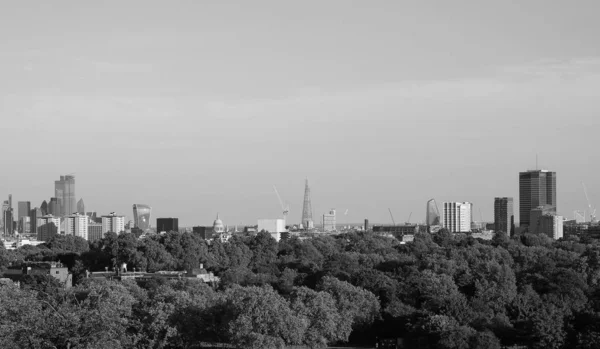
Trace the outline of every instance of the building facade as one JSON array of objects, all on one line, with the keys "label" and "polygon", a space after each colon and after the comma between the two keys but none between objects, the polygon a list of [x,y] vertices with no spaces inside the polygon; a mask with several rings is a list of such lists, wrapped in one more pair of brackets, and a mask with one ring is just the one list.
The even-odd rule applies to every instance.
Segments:
[{"label": "building facade", "polygon": [[494,228],[495,232],[504,232],[510,236],[514,234],[514,212],[513,197],[496,197],[494,200]]},{"label": "building facade", "polygon": [[87,216],[77,213],[70,215],[66,216],[64,220],[65,228],[65,235],[71,235],[80,237],[88,241],[88,227],[89,219]]},{"label": "building facade", "polygon": [[28,222],[28,218],[30,213],[31,207],[31,203],[28,201],[19,201],[17,205],[18,209],[18,230],[20,234],[28,234],[30,231],[29,227],[27,226]]},{"label": "building facade", "polygon": [[134,227],[146,231],[150,228],[151,213],[152,209],[150,206],[141,204],[133,204]]},{"label": "building facade", "polygon": [[85,204],[83,200],[84,199],[80,199],[77,203],[77,213],[84,215],[86,211],[85,210]]},{"label": "building facade", "polygon": [[157,222],[156,231],[160,233],[160,232],[179,231],[178,220],[178,218],[157,218]]},{"label": "building facade", "polygon": [[102,232],[103,236],[108,232],[113,232],[118,234],[125,231],[125,217],[117,215],[114,212],[110,214],[101,217],[102,225]]},{"label": "building facade", "polygon": [[12,195],[9,195],[9,200],[5,201],[3,207],[3,216],[2,218],[4,223],[3,228],[4,238],[8,237],[13,236],[14,232],[14,215],[12,205]]},{"label": "building facade", "polygon": [[35,234],[37,237],[37,229],[38,219],[45,215],[41,213],[43,211],[39,208],[36,207],[31,210],[29,214],[30,220],[30,230],[31,234]]},{"label": "building facade", "polygon": [[39,218],[36,225],[37,229],[38,240],[43,241],[48,241],[58,233],[61,225],[61,221],[60,217],[56,217],[52,215],[46,215]]},{"label": "building facade", "polygon": [[540,217],[538,221],[537,232],[540,234],[544,234],[551,238],[555,240],[559,239],[563,237],[563,226],[564,220],[562,216],[550,214],[548,214]]},{"label": "building facade", "polygon": [[520,225],[525,227],[531,225],[530,216],[531,210],[540,206],[549,205],[553,213],[557,213],[556,180],[557,177],[555,172],[544,170],[532,170],[519,173],[519,213]]},{"label": "building facade", "polygon": [[453,233],[465,233],[471,231],[472,211],[472,204],[468,202],[444,202],[443,207],[442,222],[442,227]]},{"label": "building facade", "polygon": [[72,175],[60,176],[59,180],[55,182],[55,197],[57,198],[58,206],[58,215],[63,216],[69,215],[77,212],[76,200],[75,193],[75,177]]},{"label": "building facade", "polygon": [[336,210],[332,208],[329,212],[323,215],[323,230],[327,232],[337,231],[336,230]]},{"label": "building facade", "polygon": [[93,221],[88,221],[88,241],[92,242],[95,241],[99,240],[103,238],[103,226],[101,223],[97,223]]}]

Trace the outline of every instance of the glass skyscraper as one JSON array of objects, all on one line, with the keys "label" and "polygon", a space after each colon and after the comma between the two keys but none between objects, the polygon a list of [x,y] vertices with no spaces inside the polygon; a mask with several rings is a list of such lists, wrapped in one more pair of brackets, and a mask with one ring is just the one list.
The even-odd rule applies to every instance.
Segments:
[{"label": "glass skyscraper", "polygon": [[513,234],[514,230],[514,214],[513,197],[496,197],[494,201],[494,228],[496,232],[502,231],[508,234],[509,236]]},{"label": "glass skyscraper", "polygon": [[68,175],[64,176],[60,176],[60,180],[55,181],[55,196],[58,200],[58,212],[60,216],[70,215],[77,212],[76,200],[75,193],[75,177],[72,175]]},{"label": "glass skyscraper", "polygon": [[519,173],[519,201],[520,226],[530,226],[530,216],[531,210],[540,206],[549,205],[552,213],[556,213],[557,208],[556,191],[556,172],[544,170],[532,170]]},{"label": "glass skyscraper", "polygon": [[429,226],[435,226],[440,225],[440,216],[436,201],[434,199],[430,199],[427,203],[426,212],[426,224]]},{"label": "glass skyscraper", "polygon": [[134,224],[135,228],[138,228],[144,231],[150,228],[150,224],[151,214],[152,209],[150,206],[141,204],[134,204],[133,207]]}]

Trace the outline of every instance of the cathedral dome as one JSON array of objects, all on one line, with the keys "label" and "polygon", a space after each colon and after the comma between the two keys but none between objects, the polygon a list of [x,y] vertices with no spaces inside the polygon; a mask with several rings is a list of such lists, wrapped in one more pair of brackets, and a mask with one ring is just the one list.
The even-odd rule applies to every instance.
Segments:
[{"label": "cathedral dome", "polygon": [[225,229],[223,222],[219,219],[219,215],[217,213],[217,217],[213,224],[213,233],[222,233],[226,230]]}]

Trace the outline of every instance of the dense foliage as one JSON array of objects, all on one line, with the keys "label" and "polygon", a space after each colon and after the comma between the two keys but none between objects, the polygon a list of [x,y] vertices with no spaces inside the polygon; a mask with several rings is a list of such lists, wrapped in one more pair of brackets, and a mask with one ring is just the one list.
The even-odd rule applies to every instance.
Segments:
[{"label": "dense foliage", "polygon": [[[22,282],[21,288],[0,285],[0,348],[196,348],[216,343],[227,343],[240,348],[281,348],[292,345],[321,348],[334,343],[348,342],[373,345],[377,338],[403,338],[407,347],[456,348],[494,348],[522,346],[532,348],[600,348],[600,244],[575,238],[557,241],[536,235],[524,235],[511,238],[499,233],[491,242],[440,232],[434,234],[419,234],[412,243],[400,244],[397,240],[361,232],[301,239],[295,237],[277,242],[264,232],[254,236],[236,236],[226,243],[216,241],[209,244],[192,234],[173,232],[140,240],[129,234],[109,234],[103,239],[91,244],[74,237],[60,237],[37,247],[26,246],[14,251],[0,250],[0,269],[17,260],[60,260],[72,270],[77,286],[64,291],[49,279],[37,278]],[[122,262],[130,268],[146,271],[195,269],[202,265],[222,279],[217,289],[193,279],[112,282],[85,278],[85,271],[112,270]]]}]

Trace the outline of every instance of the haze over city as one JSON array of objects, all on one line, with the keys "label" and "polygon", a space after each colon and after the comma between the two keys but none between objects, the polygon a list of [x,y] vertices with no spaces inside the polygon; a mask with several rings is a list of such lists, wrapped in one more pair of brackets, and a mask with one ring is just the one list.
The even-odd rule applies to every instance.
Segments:
[{"label": "haze over city", "polygon": [[538,166],[557,172],[558,212],[567,217],[587,206],[581,183],[585,181],[591,201],[600,202],[595,140],[600,122],[600,60],[598,2],[532,1],[521,3],[382,1],[363,7],[343,1],[284,3],[278,1],[237,3],[178,1],[177,6],[161,1],[141,1],[84,3],[59,1],[3,4],[0,16],[0,90],[1,138],[5,146],[0,182],[0,196],[29,201],[36,206],[54,194],[54,182],[61,174],[76,173],[78,198],[83,197],[89,210],[101,213],[116,212],[130,216],[132,203],[151,204],[154,217],[179,217],[181,226],[212,223],[218,211],[226,224],[253,223],[259,218],[277,218],[281,213],[272,185],[291,206],[290,224],[300,221],[305,177],[310,180],[315,218],[330,208],[338,208],[338,222],[390,222],[388,207],[401,223],[413,212],[412,221],[424,221],[426,200],[473,202],[475,219],[493,220],[493,197],[512,196],[518,206],[518,172]]}]

